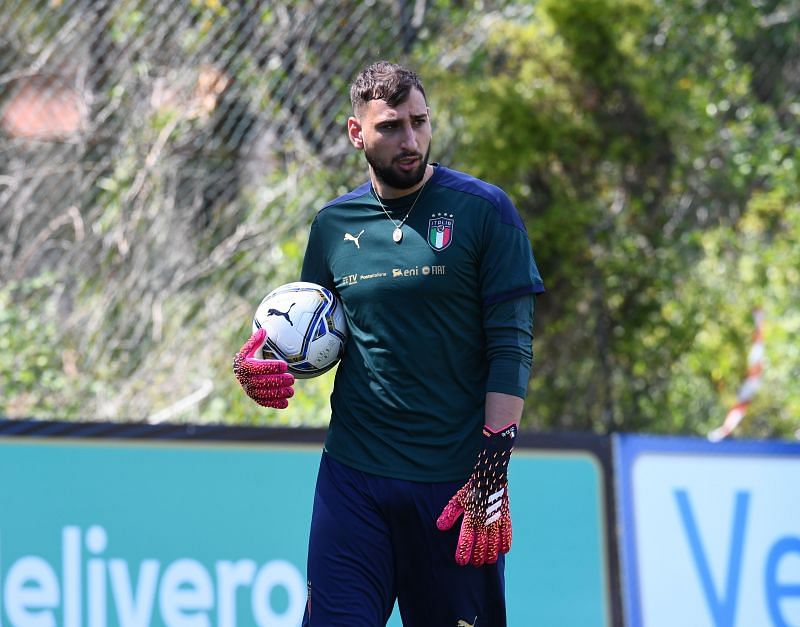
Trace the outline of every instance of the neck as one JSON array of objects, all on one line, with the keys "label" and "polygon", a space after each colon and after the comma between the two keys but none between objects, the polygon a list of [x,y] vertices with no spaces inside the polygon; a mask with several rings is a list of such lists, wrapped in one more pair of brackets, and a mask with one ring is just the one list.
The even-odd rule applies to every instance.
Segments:
[{"label": "neck", "polygon": [[422,178],[418,183],[411,187],[407,188],[396,188],[389,186],[377,179],[374,172],[370,166],[369,172],[371,183],[373,188],[380,198],[387,199],[394,199],[409,195],[421,189],[422,187],[432,175],[434,171],[432,164],[427,164]]}]

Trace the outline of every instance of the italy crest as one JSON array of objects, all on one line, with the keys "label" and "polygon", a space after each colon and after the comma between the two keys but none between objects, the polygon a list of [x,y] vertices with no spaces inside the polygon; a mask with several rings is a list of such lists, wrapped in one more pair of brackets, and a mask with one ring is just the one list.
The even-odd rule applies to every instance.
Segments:
[{"label": "italy crest", "polygon": [[448,217],[440,214],[437,216],[431,217],[429,221],[428,234],[428,242],[432,249],[436,251],[444,250],[451,243],[453,234],[454,222],[452,215]]}]

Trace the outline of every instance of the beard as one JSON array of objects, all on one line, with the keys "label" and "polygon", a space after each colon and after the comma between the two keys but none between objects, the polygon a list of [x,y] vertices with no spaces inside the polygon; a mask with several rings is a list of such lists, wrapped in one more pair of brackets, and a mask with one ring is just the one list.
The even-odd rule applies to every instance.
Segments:
[{"label": "beard", "polygon": [[[375,175],[381,182],[389,187],[400,190],[412,188],[422,180],[425,174],[430,152],[430,145],[423,158],[419,153],[403,153],[395,157],[389,162],[383,162],[376,158],[365,145],[364,152],[365,158],[371,167]],[[394,169],[394,163],[400,160],[409,157],[422,157],[419,166],[410,172],[405,172]]]}]

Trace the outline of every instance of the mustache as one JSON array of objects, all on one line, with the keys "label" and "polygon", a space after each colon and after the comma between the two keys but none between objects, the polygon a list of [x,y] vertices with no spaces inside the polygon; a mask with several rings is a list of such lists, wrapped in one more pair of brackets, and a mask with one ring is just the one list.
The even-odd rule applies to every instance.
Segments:
[{"label": "mustache", "polygon": [[408,152],[406,153],[402,153],[394,158],[393,161],[394,162],[409,158],[415,158],[422,159],[423,157],[421,153],[415,152]]}]

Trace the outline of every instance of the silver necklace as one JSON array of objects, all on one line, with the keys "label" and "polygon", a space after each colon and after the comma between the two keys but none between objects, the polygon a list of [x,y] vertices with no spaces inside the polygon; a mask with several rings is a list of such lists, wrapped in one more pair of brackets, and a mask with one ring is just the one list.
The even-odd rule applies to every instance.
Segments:
[{"label": "silver necklace", "polygon": [[410,215],[417,201],[420,197],[427,181],[424,181],[419,191],[410,208],[403,219],[398,223],[392,218],[387,209],[382,202],[376,191],[373,189],[374,196],[378,202],[387,218],[391,221],[395,228],[392,234],[392,238],[395,243],[400,244],[403,238],[402,226],[403,226]]}]

